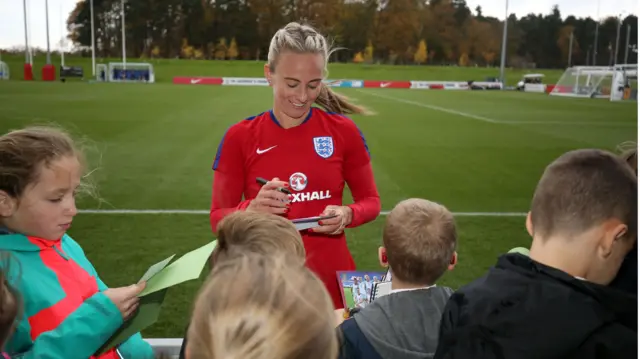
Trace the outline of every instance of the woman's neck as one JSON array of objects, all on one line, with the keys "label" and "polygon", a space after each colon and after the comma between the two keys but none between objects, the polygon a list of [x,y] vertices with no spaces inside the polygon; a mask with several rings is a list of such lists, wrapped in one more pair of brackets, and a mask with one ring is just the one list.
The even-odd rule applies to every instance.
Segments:
[{"label": "woman's neck", "polygon": [[291,128],[296,127],[303,123],[308,116],[309,112],[305,113],[304,115],[299,118],[293,118],[285,114],[276,107],[278,106],[274,106],[273,113],[275,117],[277,122],[279,123],[282,128],[287,129]]}]

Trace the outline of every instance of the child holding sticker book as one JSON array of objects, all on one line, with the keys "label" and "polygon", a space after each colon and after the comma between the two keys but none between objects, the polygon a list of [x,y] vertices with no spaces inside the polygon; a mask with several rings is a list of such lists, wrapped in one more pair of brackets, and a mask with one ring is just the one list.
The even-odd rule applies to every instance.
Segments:
[{"label": "child holding sticker book", "polygon": [[[357,227],[373,220],[380,214],[380,199],[375,183],[368,148],[363,135],[354,122],[344,114],[365,114],[364,109],[352,104],[322,83],[327,75],[327,64],[331,51],[325,37],[310,26],[290,22],[274,34],[269,48],[268,61],[264,68],[265,76],[273,89],[273,109],[239,122],[230,127],[220,142],[213,165],[214,173],[210,221],[214,233],[220,219],[235,211],[251,210],[281,215],[291,220],[317,216],[336,216],[319,222],[318,226],[302,231],[302,237],[307,255],[307,266],[321,278],[332,297],[335,308],[343,308],[336,272],[354,270],[355,264],[346,242],[344,229]],[[348,185],[355,203],[343,205],[343,190]],[[270,179],[264,186],[255,182],[258,177]],[[284,187],[291,191],[290,196],[278,189]]]},{"label": "child holding sticker book", "polygon": [[118,288],[108,288],[101,280],[80,246],[66,233],[76,213],[75,196],[81,187],[83,156],[67,133],[51,128],[35,127],[10,132],[0,137],[0,250],[8,252],[11,257],[10,264],[6,266],[8,281],[20,294],[23,304],[24,312],[5,348],[8,355],[22,358],[79,359],[93,358],[108,359],[134,358],[138,359],[154,358],[150,344],[144,342],[138,332],[122,344],[98,357],[94,356],[97,351],[138,307],[138,295],[144,288],[144,283]]}]

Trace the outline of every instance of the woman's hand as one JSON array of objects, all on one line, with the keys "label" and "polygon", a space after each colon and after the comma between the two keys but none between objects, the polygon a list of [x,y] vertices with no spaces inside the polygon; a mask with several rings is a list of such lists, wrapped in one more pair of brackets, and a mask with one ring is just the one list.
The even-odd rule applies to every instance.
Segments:
[{"label": "woman's hand", "polygon": [[287,194],[278,191],[278,188],[283,187],[288,187],[288,183],[280,180],[276,177],[262,186],[256,197],[251,202],[247,208],[247,210],[277,214],[284,214],[289,210],[290,200]]},{"label": "woman's hand", "polygon": [[320,221],[320,226],[310,230],[316,233],[323,233],[333,235],[341,234],[344,230],[344,228],[350,224],[352,220],[352,208],[345,206],[328,205],[321,214],[321,216],[337,215],[336,217]]}]

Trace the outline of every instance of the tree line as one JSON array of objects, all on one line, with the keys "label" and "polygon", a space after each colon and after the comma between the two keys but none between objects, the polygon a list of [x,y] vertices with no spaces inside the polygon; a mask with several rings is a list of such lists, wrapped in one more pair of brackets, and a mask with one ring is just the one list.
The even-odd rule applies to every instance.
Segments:
[{"label": "tree line", "polygon": [[[124,5],[127,56],[146,58],[229,59],[266,60],[269,42],[275,31],[290,21],[307,22],[331,38],[333,45],[344,49],[334,53],[331,61],[377,63],[476,66],[496,66],[500,64],[504,20],[484,15],[480,6],[470,10],[465,0],[134,0],[128,0]],[[519,18],[512,14],[508,18],[507,65],[513,67],[564,68],[571,61],[572,65],[607,65],[624,62],[627,28],[630,27],[630,45],[637,45],[637,17],[632,15],[621,18],[605,18],[599,24],[596,44],[596,21],[591,18],[564,17],[557,5],[546,14],[532,14]],[[122,0],[94,0],[96,55],[100,57],[118,57],[122,55]],[[68,17],[69,38],[83,54],[90,54],[91,30],[89,0],[79,1]],[[628,63],[637,63],[637,46],[628,50]],[[620,36],[618,55],[615,59],[616,39],[619,25]]]}]

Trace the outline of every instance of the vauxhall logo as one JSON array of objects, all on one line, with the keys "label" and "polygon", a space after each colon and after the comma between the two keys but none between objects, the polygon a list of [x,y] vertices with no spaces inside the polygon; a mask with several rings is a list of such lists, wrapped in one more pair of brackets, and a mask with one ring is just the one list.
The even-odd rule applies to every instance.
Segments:
[{"label": "vauxhall logo", "polygon": [[292,194],[292,203],[299,202],[318,200],[322,200],[326,199],[331,198],[329,190],[320,191],[304,192],[300,192],[305,189],[308,183],[307,176],[303,173],[297,172],[290,175],[289,181],[290,187],[294,190],[298,192]]}]

